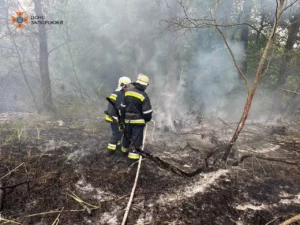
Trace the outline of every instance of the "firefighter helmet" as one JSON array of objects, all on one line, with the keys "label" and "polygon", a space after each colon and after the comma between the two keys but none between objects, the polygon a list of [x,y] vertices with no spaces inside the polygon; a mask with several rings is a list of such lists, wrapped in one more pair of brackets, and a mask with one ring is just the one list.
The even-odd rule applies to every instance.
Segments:
[{"label": "firefighter helmet", "polygon": [[121,77],[119,80],[118,85],[122,87],[125,87],[123,86],[127,85],[131,83],[131,79],[127,77],[123,76],[125,77]]},{"label": "firefighter helmet", "polygon": [[145,75],[140,73],[138,76],[136,83],[138,83],[142,85],[147,86],[149,85],[149,80],[148,76]]}]

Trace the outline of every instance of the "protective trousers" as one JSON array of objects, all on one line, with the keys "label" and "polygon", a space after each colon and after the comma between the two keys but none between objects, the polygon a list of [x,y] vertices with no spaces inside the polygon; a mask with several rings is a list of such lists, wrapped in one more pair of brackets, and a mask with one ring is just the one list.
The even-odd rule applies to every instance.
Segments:
[{"label": "protective trousers", "polygon": [[[138,125],[130,124],[126,124],[125,127],[126,132],[128,140],[124,137],[122,143],[122,151],[124,152],[128,152],[129,150],[128,157],[128,158],[133,159],[139,159],[139,154],[136,152],[135,147],[139,149],[141,149],[143,142],[144,129],[145,125]],[[132,141],[133,145],[132,149],[128,149]]]},{"label": "protective trousers", "polygon": [[117,123],[111,123],[111,129],[112,133],[109,144],[108,144],[107,148],[110,150],[115,151],[118,145],[122,144],[121,143],[122,134]]}]

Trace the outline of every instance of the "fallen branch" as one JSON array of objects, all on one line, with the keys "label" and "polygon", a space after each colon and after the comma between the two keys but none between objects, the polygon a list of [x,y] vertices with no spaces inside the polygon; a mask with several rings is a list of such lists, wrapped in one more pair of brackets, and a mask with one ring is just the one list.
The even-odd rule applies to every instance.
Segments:
[{"label": "fallen branch", "polygon": [[255,155],[255,154],[253,155],[243,155],[240,160],[240,163],[242,163],[246,158],[253,157],[260,159],[261,159],[274,162],[279,162],[287,164],[292,165],[300,166],[300,160],[298,160],[298,162],[294,160],[293,162],[291,159],[283,159],[279,158],[267,157],[259,155]]},{"label": "fallen branch", "polygon": [[289,225],[295,222],[300,221],[300,214],[298,215],[297,215],[291,218],[280,224],[281,225]]},{"label": "fallen branch", "polygon": [[5,175],[0,178],[0,180],[1,180],[7,176],[9,176],[12,172],[16,170],[25,163],[21,163],[20,165],[15,168]]},{"label": "fallen branch", "polygon": [[168,170],[178,175],[185,177],[192,177],[197,175],[203,172],[208,172],[212,170],[214,168],[208,168],[205,166],[200,167],[195,170],[191,172],[187,172],[163,160],[158,157],[154,156],[150,154],[146,154],[140,153],[140,155],[149,159],[154,162],[160,167],[164,169]]}]

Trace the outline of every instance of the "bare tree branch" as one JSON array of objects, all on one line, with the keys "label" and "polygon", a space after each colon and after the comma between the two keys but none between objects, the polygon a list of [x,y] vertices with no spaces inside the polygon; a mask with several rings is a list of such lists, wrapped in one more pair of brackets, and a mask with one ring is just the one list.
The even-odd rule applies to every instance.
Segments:
[{"label": "bare tree branch", "polygon": [[214,16],[215,26],[217,30],[221,35],[224,41],[226,46],[229,51],[232,58],[235,66],[239,73],[242,77],[244,79],[247,90],[248,96],[250,92],[250,88],[249,86],[248,81],[245,75],[241,70],[237,64],[236,60],[232,51],[227,41],[225,36],[221,30],[219,28],[216,22],[216,13],[218,5],[218,0],[216,0],[216,5],[214,13]]},{"label": "bare tree branch", "polygon": [[241,23],[225,24],[219,24],[215,21],[213,19],[203,18],[198,19],[196,18],[192,18],[188,15],[188,11],[181,0],[177,2],[181,7],[185,16],[182,18],[174,18],[170,21],[165,21],[169,24],[168,28],[169,28],[175,25],[179,27],[181,29],[195,29],[211,27],[215,27],[216,25],[220,27],[230,27],[241,26],[245,26],[245,25],[250,27],[258,33],[262,35],[266,40],[268,38],[257,28],[251,24],[250,24],[246,22]]},{"label": "bare tree branch", "polygon": [[219,28],[220,27],[216,26],[217,31],[220,33],[225,43],[225,44],[227,47],[233,60],[235,66],[239,73],[242,77],[244,79],[248,94],[250,93],[250,88],[248,82],[248,81],[245,75],[241,70],[237,64],[236,60],[232,51],[226,39],[226,38],[223,33]]},{"label": "bare tree branch", "polygon": [[283,10],[283,12],[294,5],[298,0],[295,0],[295,1],[290,4],[291,5],[286,6]]},{"label": "bare tree branch", "polygon": [[[39,110],[39,108],[34,95],[33,91],[30,86],[29,83],[29,82],[26,76],[25,71],[22,64],[21,57],[18,47],[18,45],[17,45],[14,37],[9,27],[8,22],[7,20],[7,25],[6,23],[7,29],[8,31],[15,47],[18,57],[19,64],[21,69],[24,80],[30,92],[37,110]],[[8,11],[7,14],[8,16]]]},{"label": "bare tree branch", "polygon": [[63,43],[55,47],[48,52],[48,55],[52,54],[50,53],[61,47],[65,45],[70,41],[68,40]]},{"label": "bare tree branch", "polygon": [[300,93],[299,93],[295,91],[284,89],[282,88],[278,89],[284,91],[295,94],[300,95]]}]

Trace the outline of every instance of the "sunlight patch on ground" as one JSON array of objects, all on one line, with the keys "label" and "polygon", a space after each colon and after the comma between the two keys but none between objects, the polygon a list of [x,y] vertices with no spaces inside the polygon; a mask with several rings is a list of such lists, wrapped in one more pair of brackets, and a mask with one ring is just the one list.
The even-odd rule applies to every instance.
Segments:
[{"label": "sunlight patch on ground", "polygon": [[197,180],[190,186],[186,186],[182,188],[174,193],[168,194],[162,194],[159,198],[158,203],[163,204],[168,202],[177,201],[192,197],[199,193],[202,193],[218,180],[222,175],[225,175],[230,171],[222,169],[215,172],[207,173],[199,176],[198,180]]}]

